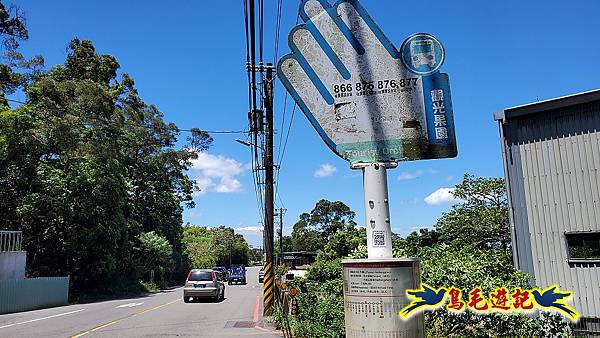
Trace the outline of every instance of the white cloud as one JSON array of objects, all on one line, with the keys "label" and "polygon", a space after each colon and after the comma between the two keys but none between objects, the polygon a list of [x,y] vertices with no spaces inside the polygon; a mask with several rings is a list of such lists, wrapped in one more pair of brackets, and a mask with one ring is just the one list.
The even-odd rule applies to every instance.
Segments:
[{"label": "white cloud", "polygon": [[440,188],[425,198],[424,201],[429,205],[437,205],[455,202],[459,201],[452,193],[454,190],[454,188]]},{"label": "white cloud", "polygon": [[260,233],[264,228],[260,226],[245,226],[247,227],[236,228],[235,230],[239,232],[247,232],[256,233]]},{"label": "white cloud", "polygon": [[323,164],[315,171],[314,176],[320,178],[332,176],[333,174],[337,169],[336,167],[328,163],[324,163],[326,164]]},{"label": "white cloud", "polygon": [[229,193],[243,191],[242,183],[235,177],[249,170],[249,166],[241,163],[231,158],[221,155],[214,155],[204,152],[198,153],[198,158],[192,161],[192,168],[191,166],[192,175],[201,191],[196,195],[202,195],[210,191],[221,193]]},{"label": "white cloud", "polygon": [[410,173],[404,172],[398,175],[398,180],[409,180],[416,179],[419,175],[415,173]]},{"label": "white cloud", "polygon": [[425,174],[437,174],[438,172],[437,170],[431,169],[427,168],[429,169],[420,169],[413,173],[405,172],[399,174],[397,178],[399,180],[412,180],[417,178]]},{"label": "white cloud", "polygon": [[231,177],[223,177],[221,180],[220,184],[219,184],[215,187],[215,191],[221,193],[226,193],[237,192],[242,191],[242,186],[239,180],[236,179]]}]

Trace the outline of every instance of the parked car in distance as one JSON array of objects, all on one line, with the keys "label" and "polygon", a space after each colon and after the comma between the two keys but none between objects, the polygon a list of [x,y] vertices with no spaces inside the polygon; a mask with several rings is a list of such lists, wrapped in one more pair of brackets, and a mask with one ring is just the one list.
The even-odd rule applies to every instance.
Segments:
[{"label": "parked car in distance", "polygon": [[261,268],[258,275],[258,281],[259,283],[263,283],[264,281],[264,272],[263,268]]},{"label": "parked car in distance", "polygon": [[228,280],[228,284],[230,285],[234,283],[239,283],[246,284],[246,270],[245,266],[241,265],[237,265],[239,266],[234,266],[230,271],[229,279]]},{"label": "parked car in distance", "polygon": [[183,299],[185,303],[202,298],[207,298],[219,301],[225,298],[225,289],[224,278],[221,272],[209,269],[194,269],[189,272],[183,290]]},{"label": "parked car in distance", "polygon": [[214,267],[213,270],[221,272],[224,278],[224,280],[228,280],[229,276],[229,272],[227,268],[223,267]]}]

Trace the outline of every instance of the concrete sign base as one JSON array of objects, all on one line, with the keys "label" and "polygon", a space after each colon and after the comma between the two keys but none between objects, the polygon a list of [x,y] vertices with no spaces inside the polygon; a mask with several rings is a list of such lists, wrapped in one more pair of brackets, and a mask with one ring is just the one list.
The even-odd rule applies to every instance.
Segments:
[{"label": "concrete sign base", "polygon": [[420,260],[412,259],[380,258],[382,259],[350,259],[342,261],[343,269],[345,318],[346,337],[378,338],[425,337],[423,314],[418,314],[406,320],[399,315],[400,310],[409,304],[409,300],[405,296],[405,289],[416,289],[420,287]]}]

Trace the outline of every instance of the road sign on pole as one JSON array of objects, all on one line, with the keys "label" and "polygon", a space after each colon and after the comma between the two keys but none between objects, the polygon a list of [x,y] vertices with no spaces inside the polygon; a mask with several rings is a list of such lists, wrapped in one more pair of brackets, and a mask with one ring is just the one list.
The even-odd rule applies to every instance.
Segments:
[{"label": "road sign on pole", "polygon": [[[374,289],[395,290],[393,295],[377,295],[373,293],[356,293],[352,301],[368,305],[371,312],[376,307],[391,309],[406,301],[396,282],[390,276],[407,262],[392,259],[391,230],[386,170],[397,166],[397,162],[426,159],[449,158],[457,156],[452,106],[448,75],[439,71],[445,60],[445,50],[438,38],[426,33],[419,33],[409,36],[398,50],[384,34],[358,0],[339,0],[333,6],[326,0],[302,0],[299,11],[304,23],[293,28],[287,41],[292,52],[279,60],[277,73],[282,83],[330,149],[350,162],[352,169],[363,169],[368,253],[369,260],[358,262],[344,261],[345,310],[347,319],[352,318],[352,311],[363,311],[348,307],[349,285],[362,285],[361,276],[367,276]],[[348,336],[364,336],[368,332],[377,332],[389,337],[401,335],[423,337],[422,318],[404,322],[393,316],[382,315],[359,325],[360,330],[346,322]],[[419,262],[411,262],[407,269],[419,277]],[[417,283],[419,278],[403,281],[407,286]],[[358,272],[348,273],[353,265],[360,264]],[[369,276],[380,275],[376,282]]]},{"label": "road sign on pole", "polygon": [[300,13],[305,23],[296,27],[290,32],[288,40],[292,52],[281,59],[278,65],[278,77],[328,146],[338,155],[354,164],[361,163],[392,162],[453,157],[457,155],[448,75],[438,72],[445,59],[445,50],[439,40],[430,34],[422,33],[411,35],[398,51],[375,23],[358,0],[343,0],[332,6],[325,0],[302,0]]}]

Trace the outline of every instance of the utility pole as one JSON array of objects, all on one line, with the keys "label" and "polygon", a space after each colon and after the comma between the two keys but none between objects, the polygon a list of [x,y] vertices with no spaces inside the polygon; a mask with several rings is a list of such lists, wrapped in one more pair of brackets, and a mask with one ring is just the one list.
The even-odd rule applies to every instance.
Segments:
[{"label": "utility pole", "polygon": [[274,268],[273,264],[274,220],[274,189],[273,185],[274,181],[273,176],[274,167],[273,162],[273,65],[267,62],[266,69],[266,75],[264,85],[265,98],[264,99],[266,118],[265,138],[266,138],[264,159],[265,179],[265,215],[264,234],[263,238],[265,254],[263,295],[264,315],[270,315],[272,311],[272,307],[274,298]]},{"label": "utility pole", "polygon": [[280,217],[279,224],[279,262],[277,263],[282,264],[283,262],[283,241],[282,243],[283,236],[283,232],[282,234],[283,228],[283,214],[284,210],[285,209],[281,208],[279,210],[279,219]]}]

